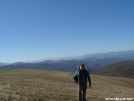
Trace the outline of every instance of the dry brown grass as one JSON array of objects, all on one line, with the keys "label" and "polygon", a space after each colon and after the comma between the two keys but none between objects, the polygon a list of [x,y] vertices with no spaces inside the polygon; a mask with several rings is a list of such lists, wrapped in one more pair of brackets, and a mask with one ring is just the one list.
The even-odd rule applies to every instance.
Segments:
[{"label": "dry brown grass", "polygon": [[[0,70],[0,101],[77,101],[77,85],[74,83],[73,78],[73,73],[64,72],[48,71],[40,70],[20,69],[13,69],[9,70]],[[125,97],[134,98],[134,79],[123,78],[113,77],[103,76],[95,75],[91,75],[92,83],[92,87],[87,89],[87,101],[106,101],[105,98],[108,97],[116,97],[121,98]]]}]

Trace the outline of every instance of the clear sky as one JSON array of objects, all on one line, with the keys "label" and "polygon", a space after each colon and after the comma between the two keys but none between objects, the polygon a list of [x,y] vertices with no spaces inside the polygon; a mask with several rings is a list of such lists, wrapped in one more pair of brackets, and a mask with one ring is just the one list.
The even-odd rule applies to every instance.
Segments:
[{"label": "clear sky", "polygon": [[119,51],[134,50],[134,7],[134,0],[0,0],[0,62],[16,62],[23,61],[21,62],[29,61],[45,59],[49,58],[70,57],[78,56],[87,54],[108,52]]}]

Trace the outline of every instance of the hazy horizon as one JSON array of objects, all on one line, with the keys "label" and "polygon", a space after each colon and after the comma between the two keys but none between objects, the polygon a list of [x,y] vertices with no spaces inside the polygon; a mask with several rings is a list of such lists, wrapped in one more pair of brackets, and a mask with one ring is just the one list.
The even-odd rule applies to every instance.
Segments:
[{"label": "hazy horizon", "polygon": [[8,63],[8,64],[20,62],[28,63],[32,62],[30,63],[35,62],[39,62],[49,60],[56,61],[61,60],[65,60],[78,59],[78,57],[88,55],[102,54],[105,53],[103,54],[108,53],[112,53],[121,52],[134,51],[134,50],[125,50],[123,51],[118,51],[104,52],[94,53],[86,54],[75,56],[62,57],[50,58],[52,57],[48,58],[45,58],[33,60],[22,61],[18,61],[6,62],[0,61],[0,62],[4,63]]}]

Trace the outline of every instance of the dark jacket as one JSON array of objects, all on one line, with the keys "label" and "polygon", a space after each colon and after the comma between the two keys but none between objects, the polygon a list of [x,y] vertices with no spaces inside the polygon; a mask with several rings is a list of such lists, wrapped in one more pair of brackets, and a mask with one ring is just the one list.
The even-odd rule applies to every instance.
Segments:
[{"label": "dark jacket", "polygon": [[82,70],[84,71],[80,70],[81,71],[78,70],[74,73],[74,77],[78,76],[79,71],[80,72],[79,81],[80,79],[79,83],[86,83],[87,81],[88,78],[89,84],[91,84],[91,79],[88,71],[86,70]]}]

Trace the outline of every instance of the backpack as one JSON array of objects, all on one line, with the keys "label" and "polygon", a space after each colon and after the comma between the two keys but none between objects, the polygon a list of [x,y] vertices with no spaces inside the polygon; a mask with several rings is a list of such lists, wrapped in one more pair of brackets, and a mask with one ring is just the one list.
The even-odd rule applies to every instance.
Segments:
[{"label": "backpack", "polygon": [[78,83],[78,76],[75,76],[74,78],[74,82],[77,83]]},{"label": "backpack", "polygon": [[[74,76],[74,82],[77,83],[78,83],[78,76]],[[87,71],[85,69],[83,72],[85,77],[87,77]],[[79,71],[81,75],[81,73],[83,71]],[[80,77],[81,79],[81,76]]]}]

